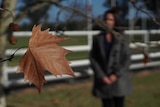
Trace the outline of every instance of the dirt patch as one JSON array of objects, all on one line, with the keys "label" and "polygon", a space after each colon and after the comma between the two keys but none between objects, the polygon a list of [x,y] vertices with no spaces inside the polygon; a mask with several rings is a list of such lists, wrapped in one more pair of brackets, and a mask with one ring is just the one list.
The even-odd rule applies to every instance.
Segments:
[{"label": "dirt patch", "polygon": [[[55,83],[51,84],[45,84],[43,88],[42,89],[41,93],[43,94],[43,92],[47,91],[52,92],[56,92],[54,91],[60,90],[67,89],[65,90],[69,89],[84,88],[85,90],[85,86],[87,86],[91,87],[92,85],[92,80],[91,78],[89,79],[84,80],[80,81],[76,82],[78,81],[76,81],[72,83],[59,83],[53,84]],[[9,96],[12,95],[10,96],[14,95],[19,96],[23,95],[20,93],[26,94],[24,95],[29,94],[33,94],[37,95],[39,94],[37,88],[33,86],[31,87],[28,86],[27,88],[16,90],[12,90],[9,95]]]}]

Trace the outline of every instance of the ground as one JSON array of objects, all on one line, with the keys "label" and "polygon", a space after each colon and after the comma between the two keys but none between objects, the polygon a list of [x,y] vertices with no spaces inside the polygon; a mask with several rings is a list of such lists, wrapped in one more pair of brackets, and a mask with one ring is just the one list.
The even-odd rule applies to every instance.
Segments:
[{"label": "ground", "polygon": [[[93,78],[91,77],[87,79],[82,79],[79,81],[72,82],[54,83],[47,85],[44,86],[42,90],[41,94],[39,94],[35,87],[28,87],[24,89],[16,90],[12,90],[7,96],[7,107],[27,107],[31,105],[34,107],[100,107],[101,105],[100,100],[97,98],[93,97],[91,93],[92,91],[92,83]],[[160,106],[160,87],[159,83],[160,73],[160,69],[156,69],[152,70],[144,70],[140,72],[136,73],[134,73],[132,77],[133,91],[132,95],[128,96],[126,99],[126,107],[158,107],[159,104]]]}]

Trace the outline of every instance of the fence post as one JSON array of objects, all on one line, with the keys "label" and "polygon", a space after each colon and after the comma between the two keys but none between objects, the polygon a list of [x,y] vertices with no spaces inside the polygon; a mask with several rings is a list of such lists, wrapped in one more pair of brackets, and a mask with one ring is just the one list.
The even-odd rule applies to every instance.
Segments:
[{"label": "fence post", "polygon": [[8,72],[6,72],[6,68],[8,67],[7,62],[4,62],[2,68],[3,72],[2,73],[2,81],[1,79],[3,86],[8,87]]},{"label": "fence post", "polygon": [[146,45],[145,49],[144,47],[144,52],[147,53],[149,52],[149,46],[148,48],[149,42],[149,33],[148,29],[145,33],[144,38],[144,42]]},{"label": "fence post", "polygon": [[88,38],[88,43],[89,49],[90,51],[92,44],[92,37],[93,39],[92,35],[93,37],[92,31],[88,31],[88,33],[87,38],[88,36],[87,40]]}]

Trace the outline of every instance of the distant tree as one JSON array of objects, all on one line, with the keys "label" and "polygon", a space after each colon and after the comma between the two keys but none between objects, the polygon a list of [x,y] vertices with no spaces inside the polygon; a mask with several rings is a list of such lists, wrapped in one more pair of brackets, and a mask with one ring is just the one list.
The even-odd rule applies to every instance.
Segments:
[{"label": "distant tree", "polygon": [[44,19],[47,20],[48,18],[48,11],[50,7],[50,5],[47,5],[42,8],[39,9],[34,11],[33,11],[29,9],[33,6],[31,4],[40,1],[38,0],[31,0],[33,1],[29,0],[21,0],[21,2],[25,5],[23,7],[18,10],[20,11],[25,9],[26,11],[27,9],[28,14],[27,12],[27,17],[30,21],[32,23],[37,24],[41,21],[40,20]]},{"label": "distant tree", "polygon": [[[140,14],[137,14],[138,13],[140,12],[145,14],[149,16],[149,17],[154,23],[153,27],[154,26],[156,26],[156,29],[160,24],[160,9],[159,4],[160,6],[160,0],[114,0],[116,5],[117,6],[121,8],[121,11],[120,16],[122,20],[122,23],[127,22],[124,20],[128,17],[125,17],[128,15],[129,11],[128,11],[130,7],[129,8],[129,4],[132,4],[133,10],[134,8],[137,13],[136,14],[134,17],[136,19],[138,19]],[[111,2],[113,2],[113,0],[105,0],[104,4],[103,5],[103,6],[108,7],[112,8],[111,7]],[[135,19],[134,23],[137,24],[137,22]]]},{"label": "distant tree", "polygon": [[[87,18],[85,18],[79,15],[75,12],[73,11],[74,12],[70,11],[62,11],[60,10],[57,15],[56,22],[54,23],[57,23],[62,26],[63,26],[68,30],[86,30],[87,28]],[[86,8],[86,6],[83,2],[76,0],[72,2],[67,3],[69,4],[67,5],[72,8],[80,11],[84,13],[88,12],[87,11]],[[62,16],[66,18],[61,18],[60,15],[64,15]]]},{"label": "distant tree", "polygon": [[[117,8],[118,7],[120,7],[121,11],[121,12],[120,14],[121,18],[125,19],[128,13],[129,8],[128,5],[128,0],[115,0]],[[113,0],[105,0],[105,2],[103,4],[104,7],[108,7],[111,8],[111,1]]]},{"label": "distant tree", "polygon": [[158,21],[160,22],[160,0],[144,0],[144,2],[148,10],[153,11],[151,12],[155,15],[154,16],[157,20]]},{"label": "distant tree", "polygon": [[145,4],[148,10],[152,11],[155,15],[158,15],[160,13],[160,9],[159,4],[160,6],[160,0],[143,0],[143,1]]}]

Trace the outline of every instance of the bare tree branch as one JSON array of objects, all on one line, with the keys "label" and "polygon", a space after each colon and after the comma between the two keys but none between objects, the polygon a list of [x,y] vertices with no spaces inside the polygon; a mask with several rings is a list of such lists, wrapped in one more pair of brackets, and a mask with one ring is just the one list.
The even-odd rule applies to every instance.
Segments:
[{"label": "bare tree branch", "polygon": [[21,49],[21,48],[28,47],[26,46],[22,47],[21,47],[15,50],[15,52],[7,58],[3,59],[5,58],[0,58],[0,63],[7,61],[12,61],[17,51]]},{"label": "bare tree branch", "polygon": [[[89,18],[91,19],[99,26],[103,29],[109,32],[112,32],[115,36],[115,37],[121,41],[127,41],[123,38],[125,37],[122,37],[120,33],[115,31],[115,30],[109,27],[101,20],[96,20],[90,16],[86,15],[86,13],[84,13],[74,8],[62,5],[58,2],[56,1],[55,3],[55,0],[40,0],[37,2],[38,1],[34,2],[32,2],[28,5],[30,6],[32,11],[34,11],[38,9],[38,8],[42,8],[47,5],[52,5],[57,6],[57,7],[62,9],[66,11],[70,11],[79,15],[85,18]],[[21,14],[17,16],[16,21],[26,16],[27,11],[23,11],[25,12],[21,12]]]},{"label": "bare tree branch", "polygon": [[156,19],[153,15],[152,16],[150,12],[146,11],[145,10],[141,8],[136,5],[136,1],[134,0],[129,0],[129,1],[134,7],[135,8],[140,11],[144,13],[150,17],[157,25],[160,25],[160,22],[156,20]]},{"label": "bare tree branch", "polygon": [[47,3],[52,4],[62,9],[67,11],[71,11],[80,15],[81,16],[85,18],[89,18],[93,20],[96,24],[105,30],[109,32],[112,32],[116,38],[120,40],[121,41],[126,42],[126,39],[122,36],[121,35],[119,32],[117,32],[113,29],[107,26],[104,22],[105,21],[100,20],[96,20],[90,16],[89,16],[82,12],[74,8],[65,6],[60,4],[60,3],[55,2],[48,0],[41,0],[38,2],[49,2]]}]

